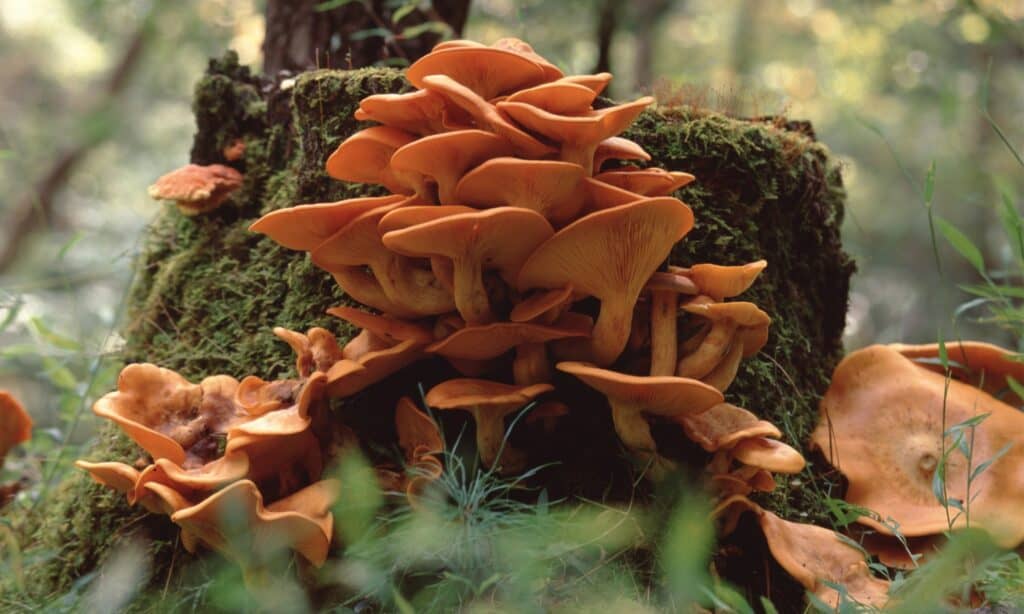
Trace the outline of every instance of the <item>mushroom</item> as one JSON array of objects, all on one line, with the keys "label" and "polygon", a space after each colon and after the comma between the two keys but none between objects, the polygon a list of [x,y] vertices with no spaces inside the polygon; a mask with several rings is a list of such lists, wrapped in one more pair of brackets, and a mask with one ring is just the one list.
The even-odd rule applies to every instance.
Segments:
[{"label": "mushroom", "polygon": [[[440,204],[451,204],[462,201],[455,194],[456,185],[467,171],[489,159],[512,154],[512,146],[502,137],[482,130],[470,129],[434,135],[418,139],[398,149],[390,159],[391,168],[400,178],[417,175],[429,178],[437,187],[437,196]],[[431,194],[419,194],[429,202],[434,202]],[[409,180],[413,183],[422,183],[414,179]]]},{"label": "mushroom", "polygon": [[242,479],[228,486],[195,505],[171,514],[171,520],[208,546],[245,565],[264,560],[267,556],[284,549],[295,550],[313,565],[320,566],[325,560],[333,532],[333,518],[330,508],[337,496],[340,486],[335,480],[321,480],[287,497],[265,506],[262,495],[254,482]]},{"label": "mushroom", "polygon": [[447,313],[455,309],[455,303],[450,294],[429,269],[418,266],[414,259],[397,254],[385,247],[378,232],[378,223],[386,214],[404,205],[399,203],[370,210],[357,217],[326,240],[311,252],[312,261],[319,267],[332,273],[348,268],[368,266],[388,299],[401,308],[401,313],[406,316],[426,316]]},{"label": "mushroom", "polygon": [[632,167],[626,167],[605,172],[595,175],[594,179],[643,196],[665,196],[692,182],[695,178],[692,174],[681,172],[670,172],[660,168],[641,169]]},{"label": "mushroom", "polygon": [[402,94],[379,94],[363,98],[354,114],[355,119],[362,121],[370,120],[414,134],[425,135],[440,133],[450,130],[469,128],[470,118],[456,106],[449,104],[443,96],[432,90],[420,90]]},{"label": "mushroom", "polygon": [[504,117],[495,106],[473,91],[445,75],[436,74],[424,77],[425,87],[436,91],[471,116],[477,127],[494,133],[511,143],[516,154],[528,158],[542,158],[556,151],[527,133]]},{"label": "mushroom", "polygon": [[652,157],[638,144],[622,137],[612,136],[600,142],[595,150],[592,168],[594,173],[599,173],[604,163],[610,159],[650,161]]},{"label": "mushroom", "polygon": [[646,281],[668,255],[673,245],[693,227],[693,214],[688,206],[676,199],[663,197],[642,200],[590,214],[568,225],[534,250],[519,272],[517,287],[522,291],[533,288],[559,288],[571,283],[576,292],[595,297],[601,301],[601,308],[591,338],[573,351],[602,366],[610,364],[621,354],[629,337],[633,308]]},{"label": "mushroom", "polygon": [[336,363],[344,358],[343,351],[338,345],[337,340],[331,332],[320,327],[311,328],[304,334],[281,327],[274,327],[273,331],[274,335],[286,342],[296,354],[296,370],[300,377],[308,377],[316,372],[326,372]]},{"label": "mushroom", "polygon": [[[1009,387],[1008,380],[1012,378],[1019,383],[1024,383],[1024,363],[1019,360],[1020,354],[1013,352],[992,344],[974,341],[952,341],[944,344],[947,356],[947,363],[954,377],[978,387],[1012,405],[1020,406],[1024,403],[1024,399]],[[916,361],[920,366],[936,372],[944,374],[945,370],[939,359],[940,353],[938,344],[909,345],[901,344],[889,344],[891,348],[903,355]]]},{"label": "mushroom", "polygon": [[444,441],[437,423],[429,416],[418,408],[409,397],[402,397],[395,408],[395,421],[399,446],[405,454],[405,473],[398,481],[412,504],[415,502],[427,484],[440,478],[443,471],[443,464],[438,457],[444,450]]},{"label": "mushroom", "polygon": [[585,194],[581,184],[585,176],[584,169],[576,163],[544,160],[526,160],[510,157],[496,157],[485,162],[462,177],[455,190],[455,198],[460,202],[483,208],[510,206],[531,209],[543,215],[554,227],[559,228],[574,220],[583,207]]},{"label": "mushroom", "polygon": [[396,150],[414,140],[414,136],[402,130],[385,126],[375,126],[355,133],[340,144],[327,160],[326,171],[329,176],[335,179],[360,183],[379,184],[396,194],[411,194],[415,192],[415,187],[395,176],[389,164],[390,158]]},{"label": "mushroom", "polygon": [[538,291],[515,305],[510,314],[509,319],[513,322],[524,322],[537,320],[546,323],[553,322],[570,303],[572,298],[573,290],[571,284],[560,288]]},{"label": "mushroom", "polygon": [[739,266],[724,266],[712,264],[696,264],[689,268],[670,267],[670,272],[687,276],[700,289],[700,293],[709,296],[717,301],[737,296],[745,291],[752,285],[754,281],[767,266],[767,261],[763,259]]},{"label": "mushroom", "polygon": [[519,102],[531,105],[552,113],[563,115],[573,115],[585,113],[591,110],[591,105],[598,94],[593,89],[585,85],[571,82],[563,79],[516,91],[505,98],[505,102]]},{"label": "mushroom", "polygon": [[537,63],[542,68],[544,75],[544,81],[548,81],[557,80],[563,78],[563,74],[561,70],[533,50],[532,46],[518,38],[512,37],[504,37],[496,41],[490,46],[495,48],[515,52]]},{"label": "mushroom", "polygon": [[517,102],[498,102],[497,108],[522,126],[561,145],[560,160],[581,165],[588,177],[593,174],[593,164],[596,151],[602,141],[623,131],[645,107],[654,102],[652,97],[643,97],[636,101],[572,116],[558,115],[528,104]]},{"label": "mushroom", "polygon": [[[1024,430],[1024,414],[977,388],[919,366],[893,348],[876,345],[849,354],[835,369],[830,387],[821,402],[821,419],[810,440],[848,480],[847,501],[898,522],[900,532],[907,537],[932,535],[967,524],[965,514],[954,514],[935,496],[936,472],[944,464],[944,494],[949,501],[959,500],[970,507],[970,525],[988,530],[1001,546],[1014,547],[1024,540],[1024,523],[1019,512],[1024,503],[1024,446],[1020,438]],[[949,429],[971,419],[977,423],[959,448]],[[865,515],[857,520],[886,535],[892,535],[891,527]],[[968,492],[968,475],[975,473]],[[964,453],[964,447],[970,452],[970,461]]]},{"label": "mushroom", "polygon": [[711,328],[697,349],[679,360],[676,367],[676,375],[683,377],[693,377],[710,381],[723,390],[734,380],[741,358],[755,355],[766,342],[771,318],[754,304],[747,302],[733,302],[721,303],[693,300],[683,305],[682,310],[709,319]]},{"label": "mushroom", "polygon": [[537,62],[521,53],[492,47],[461,46],[437,49],[417,60],[406,70],[406,78],[419,89],[429,89],[429,76],[446,76],[486,100],[507,92],[515,91],[546,81],[544,70]]},{"label": "mushroom", "polygon": [[502,472],[513,472],[521,469],[525,460],[521,452],[502,445],[505,433],[504,417],[520,409],[541,395],[555,389],[550,384],[540,384],[525,386],[513,386],[485,380],[460,378],[446,381],[432,388],[425,397],[428,406],[441,410],[459,409],[472,413],[476,424],[476,442],[482,464],[489,468],[500,462]]},{"label": "mushroom", "polygon": [[[553,234],[552,228],[542,215],[531,210],[511,207],[500,207],[480,212],[457,214],[410,227],[385,233],[383,237],[384,246],[401,254],[416,257],[440,256],[451,260],[453,267],[453,287],[455,304],[460,314],[467,323],[480,324],[492,321],[494,317],[482,274],[487,270],[495,270],[511,285],[523,263],[538,246]],[[387,223],[387,217],[381,222]]]},{"label": "mushroom", "polygon": [[273,211],[263,216],[249,227],[250,231],[265,234],[280,245],[294,250],[311,251],[332,235],[362,214],[377,208],[410,201],[405,195],[393,195],[350,199],[336,202],[300,205]]},{"label": "mushroom", "polygon": [[697,380],[668,376],[643,377],[619,373],[579,362],[559,362],[556,367],[581,379],[584,383],[605,395],[609,403],[616,432],[627,448],[643,460],[651,463],[652,477],[659,478],[672,466],[671,462],[657,454],[655,442],[646,419],[647,415],[664,417],[679,420],[683,415],[698,414],[708,410],[724,401],[721,392]]},{"label": "mushroom", "polygon": [[182,215],[193,216],[210,211],[220,206],[230,195],[242,185],[243,176],[236,169],[224,165],[214,164],[205,166],[190,164],[162,176],[148,188],[148,195],[154,199],[174,201]]},{"label": "mushroom", "polygon": [[0,468],[3,467],[5,456],[13,447],[30,439],[33,425],[33,421],[22,405],[7,391],[0,390]]}]

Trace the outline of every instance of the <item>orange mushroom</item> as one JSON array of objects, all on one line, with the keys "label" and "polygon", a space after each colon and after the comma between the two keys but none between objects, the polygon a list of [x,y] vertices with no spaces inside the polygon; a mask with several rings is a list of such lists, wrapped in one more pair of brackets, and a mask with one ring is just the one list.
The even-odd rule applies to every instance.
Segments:
[{"label": "orange mushroom", "polygon": [[628,167],[600,173],[594,176],[595,180],[603,182],[643,196],[665,196],[692,182],[695,178],[692,174],[681,172],[670,172],[660,168],[641,169],[632,167]]},{"label": "orange mushroom", "polygon": [[577,164],[565,162],[544,160],[525,160],[509,157],[499,157],[488,160],[462,177],[455,190],[455,198],[460,202],[481,208],[509,206],[531,209],[541,214],[555,227],[561,227],[575,219],[583,207],[585,194],[581,184],[585,176],[584,169]]},{"label": "orange mushroom", "polygon": [[414,140],[414,136],[402,130],[385,126],[375,126],[355,133],[340,144],[327,160],[326,171],[329,176],[335,179],[359,183],[379,184],[396,194],[414,194],[415,187],[395,176],[390,166],[389,161],[396,150]]},{"label": "orange mushroom", "polygon": [[404,475],[393,474],[388,476],[392,485],[404,490],[411,503],[414,503],[427,484],[440,478],[443,471],[443,464],[438,457],[444,450],[444,441],[437,423],[429,416],[418,408],[409,397],[402,397],[396,406],[395,421],[399,446],[404,453],[406,462]]},{"label": "orange mushroom", "polygon": [[521,469],[525,459],[520,451],[502,445],[505,433],[504,417],[520,409],[541,395],[555,389],[549,384],[540,384],[525,386],[513,386],[480,379],[453,379],[442,383],[431,389],[426,396],[426,405],[441,410],[463,410],[472,413],[476,424],[476,443],[482,464],[486,467],[492,467],[499,461],[503,472],[512,472]]},{"label": "orange mushroom", "polygon": [[723,402],[724,398],[719,391],[696,380],[669,376],[642,377],[614,372],[581,362],[561,362],[556,365],[559,370],[576,376],[589,386],[605,395],[611,408],[616,433],[628,449],[646,462],[650,462],[653,477],[660,478],[673,464],[656,453],[656,446],[646,416],[659,416],[678,420],[685,415],[702,413]]},{"label": "orange mushroom", "polygon": [[153,199],[174,201],[182,214],[192,216],[213,210],[221,205],[230,195],[242,185],[243,177],[238,171],[225,165],[215,164],[205,166],[190,164],[162,176],[148,188],[148,193]]},{"label": "orange mushroom", "polygon": [[514,92],[504,99],[508,102],[519,102],[532,105],[552,113],[563,115],[581,114],[591,110],[591,105],[598,94],[592,88],[565,80],[558,80]]},{"label": "orange mushroom", "polygon": [[[1021,354],[1013,352],[992,344],[974,341],[950,341],[945,344],[948,365],[954,377],[978,387],[1012,405],[1020,406],[1024,403],[1024,399],[1009,387],[1008,380],[1012,377],[1017,383],[1024,384],[1024,362],[1020,361]],[[945,370],[939,359],[939,344],[908,345],[902,344],[890,344],[890,347],[907,357],[918,361],[919,365],[930,370],[944,374]]]},{"label": "orange mushroom", "polygon": [[307,377],[316,372],[326,372],[336,363],[344,358],[342,349],[338,345],[336,337],[328,330],[318,327],[310,328],[306,334],[276,326],[273,330],[274,335],[286,342],[296,355],[296,370],[300,377]]},{"label": "orange mushroom", "polygon": [[[1019,512],[1024,503],[1024,447],[1020,438],[1024,430],[1024,414],[979,389],[957,380],[947,381],[944,376],[918,365],[891,347],[876,345],[851,353],[836,367],[831,385],[821,403],[821,419],[810,440],[850,482],[845,500],[896,521],[902,534],[909,537],[931,535],[966,525],[967,518],[942,504],[934,493],[935,475],[943,463],[945,497],[970,506],[970,526],[985,528],[1005,547],[1016,547],[1024,538],[1024,522]],[[978,422],[963,445],[969,448],[969,459],[948,429],[969,420]],[[890,536],[890,526],[863,515],[858,521]],[[992,463],[974,475],[968,492],[968,475],[984,462]]]},{"label": "orange mushroom", "polygon": [[693,214],[689,207],[676,199],[664,197],[642,200],[590,214],[565,227],[537,248],[524,263],[518,277],[518,288],[522,291],[533,288],[559,288],[571,283],[576,292],[595,297],[601,301],[601,308],[591,338],[572,351],[600,365],[609,365],[621,354],[629,337],[633,311],[640,292],[649,277],[667,256],[673,245],[693,227]]},{"label": "orange mushroom", "polygon": [[414,134],[427,135],[470,127],[470,118],[456,106],[450,104],[442,95],[430,90],[421,90],[402,94],[381,94],[369,96],[363,99],[354,114],[355,119],[362,121],[370,120]]},{"label": "orange mushroom", "polygon": [[484,211],[453,215],[407,228],[386,233],[383,237],[384,245],[399,253],[415,257],[441,256],[452,261],[454,300],[460,314],[467,323],[480,324],[492,321],[494,317],[483,276],[486,270],[496,270],[510,285],[519,273],[520,268],[536,247],[552,235],[552,228],[542,215],[531,210],[511,207],[500,207]]},{"label": "orange mushroom", "polygon": [[670,272],[686,276],[700,289],[700,293],[709,296],[717,301],[737,296],[748,289],[767,266],[767,260],[759,260],[744,265],[734,266],[724,266],[712,264],[696,264],[689,268],[670,267]]},{"label": "orange mushroom", "polygon": [[496,107],[522,126],[561,145],[560,160],[578,164],[583,167],[587,176],[593,175],[593,164],[596,151],[602,141],[625,130],[641,111],[654,102],[653,98],[643,97],[636,101],[572,116],[558,115],[528,104],[517,102],[499,102]]},{"label": "orange mushroom", "polygon": [[265,234],[282,246],[296,250],[311,251],[336,232],[364,213],[382,207],[410,201],[407,196],[391,194],[387,196],[350,199],[331,203],[310,204],[275,210],[263,216],[249,227],[250,231]]},{"label": "orange mushroom", "polygon": [[31,418],[24,408],[9,392],[0,390],[0,468],[3,467],[5,457],[11,448],[30,439],[33,423]]},{"label": "orange mushroom", "polygon": [[694,377],[709,382],[724,391],[735,378],[741,359],[756,354],[766,342],[771,318],[751,302],[734,302],[720,303],[695,300],[682,305],[683,310],[710,320],[710,330],[695,351],[679,359],[676,368],[676,375],[683,377]]},{"label": "orange mushroom", "polygon": [[651,160],[651,156],[638,144],[622,137],[612,136],[600,142],[595,150],[592,168],[594,173],[599,173],[607,160],[613,159],[647,161]]},{"label": "orange mushroom", "polygon": [[[440,204],[450,204],[464,201],[456,197],[455,189],[459,181],[468,170],[490,159],[511,154],[512,146],[502,137],[482,130],[470,129],[434,135],[418,139],[398,149],[390,159],[391,168],[400,177],[420,175],[427,178],[437,186],[437,196]],[[432,194],[421,194],[419,195],[433,203]],[[410,183],[422,183],[411,178]]]},{"label": "orange mushroom", "polygon": [[518,90],[546,81],[544,71],[538,63],[521,53],[492,47],[459,46],[436,49],[413,63],[406,71],[406,77],[416,88],[429,89],[427,79],[431,76],[443,75],[462,85],[484,99],[489,99],[504,93]]}]

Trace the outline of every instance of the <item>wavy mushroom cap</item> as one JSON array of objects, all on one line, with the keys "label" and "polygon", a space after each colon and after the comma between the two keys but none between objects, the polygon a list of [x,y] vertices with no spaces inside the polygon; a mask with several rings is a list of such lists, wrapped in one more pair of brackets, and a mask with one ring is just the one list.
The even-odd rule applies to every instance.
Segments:
[{"label": "wavy mushroom cap", "polygon": [[292,435],[307,429],[312,421],[310,413],[316,404],[324,398],[328,377],[324,372],[317,371],[310,375],[303,383],[292,405],[262,414],[261,416],[237,423],[228,430],[228,449],[235,449],[232,439],[243,435],[268,437]]},{"label": "wavy mushroom cap", "polygon": [[256,376],[251,375],[243,378],[235,392],[234,401],[239,406],[250,416],[258,416],[287,406],[291,404],[302,384],[301,380],[284,380],[266,381]]},{"label": "wavy mushroom cap", "polygon": [[127,494],[133,490],[141,473],[135,468],[120,462],[99,462],[95,463],[83,460],[75,460],[75,466],[88,472],[95,482],[112,489],[122,494]]},{"label": "wavy mushroom cap", "polygon": [[190,164],[162,176],[148,188],[148,194],[152,199],[175,201],[183,215],[195,215],[212,210],[219,206],[229,197],[231,193],[241,187],[243,179],[242,175],[232,167],[216,164],[203,166],[194,164]]},{"label": "wavy mushroom cap", "polygon": [[582,209],[585,195],[581,185],[585,175],[584,169],[575,163],[545,160],[526,160],[510,157],[501,157],[488,160],[463,176],[454,191],[457,201],[481,208],[508,206],[530,209],[542,214],[554,227],[560,227],[572,221]]},{"label": "wavy mushroom cap", "polygon": [[793,474],[799,473],[806,465],[806,461],[798,451],[785,443],[765,437],[751,437],[742,439],[730,449],[731,456],[748,466],[763,469],[774,473]]},{"label": "wavy mushroom cap", "polygon": [[251,225],[248,230],[266,235],[277,243],[289,249],[311,251],[332,235],[361,215],[371,210],[409,200],[406,196],[393,194],[385,196],[349,199],[337,202],[300,205],[273,211],[265,215]]},{"label": "wavy mushroom cap", "polygon": [[581,164],[588,176],[592,175],[595,154],[600,142],[625,130],[642,110],[655,101],[650,97],[644,97],[635,101],[571,116],[559,115],[531,105],[519,102],[499,102],[496,108],[527,129],[561,145],[560,160]]},{"label": "wavy mushroom cap", "polygon": [[576,292],[598,298],[601,302],[601,310],[595,325],[592,338],[583,351],[588,359],[600,365],[609,365],[623,352],[631,330],[633,309],[644,285],[650,276],[667,257],[672,248],[693,227],[693,214],[688,206],[676,199],[663,197],[642,200],[590,214],[568,225],[534,250],[520,269],[517,286],[522,291],[534,288],[559,288],[571,283]]},{"label": "wavy mushroom cap", "polygon": [[702,294],[712,297],[716,301],[734,297],[746,291],[767,266],[767,260],[759,260],[747,264],[735,266],[726,266],[711,264],[696,264],[684,270],[685,274],[699,287]]},{"label": "wavy mushroom cap", "polygon": [[[1020,354],[992,344],[974,341],[959,341],[945,343],[948,365],[954,377],[978,387],[1010,404],[1019,406],[1024,404],[1024,399],[1009,386],[1008,379],[1012,378],[1018,383],[1024,383],[1024,362],[1020,361]],[[909,345],[903,344],[889,344],[890,348],[911,359],[925,359],[916,364],[933,371],[944,374],[945,368],[939,359],[940,353],[938,344]]]},{"label": "wavy mushroom cap", "polygon": [[598,93],[583,84],[575,83],[564,80],[559,80],[516,91],[505,98],[504,102],[519,102],[535,106],[555,114],[566,115],[582,114],[591,110],[591,106]]},{"label": "wavy mushroom cap", "polygon": [[584,337],[589,335],[592,325],[590,318],[581,314],[565,314],[561,320],[553,325],[513,322],[499,322],[475,326],[466,326],[425,348],[427,352],[451,358],[474,360],[488,360],[497,357],[514,348],[523,344],[545,343],[553,340],[574,337]]},{"label": "wavy mushroom cap", "polygon": [[581,362],[565,361],[555,365],[559,370],[571,374],[615,402],[636,407],[642,413],[672,418],[688,414],[699,414],[725,401],[721,392],[697,380],[667,376],[636,376],[603,369]]},{"label": "wavy mushroom cap", "polygon": [[628,139],[622,137],[612,136],[600,142],[595,150],[592,168],[594,172],[599,172],[606,161],[613,159],[639,161],[651,161],[651,156],[640,145]]},{"label": "wavy mushroom cap", "polygon": [[374,314],[350,307],[340,306],[327,309],[327,314],[340,318],[357,327],[369,331],[378,337],[386,339],[393,344],[408,340],[415,340],[420,343],[427,344],[434,340],[432,331],[426,326],[387,316]]},{"label": "wavy mushroom cap", "polygon": [[643,196],[665,196],[692,182],[695,178],[692,174],[681,172],[670,172],[660,168],[652,168],[642,169],[629,167],[600,173],[594,176],[595,180],[603,182]]},{"label": "wavy mushroom cap", "polygon": [[431,75],[424,77],[425,86],[439,93],[470,116],[478,128],[492,132],[511,143],[516,154],[528,158],[541,158],[554,153],[555,149],[543,143],[523,130],[500,113],[497,108],[486,99],[452,79],[444,75]]},{"label": "wavy mushroom cap", "polygon": [[336,337],[329,331],[320,327],[310,328],[305,334],[280,327],[274,327],[273,334],[288,344],[296,355],[296,370],[300,377],[307,377],[316,372],[326,372],[336,363],[344,358],[343,350],[338,344]]},{"label": "wavy mushroom cap", "polygon": [[398,149],[389,161],[394,172],[401,174],[415,174],[428,178],[436,185],[440,204],[467,202],[457,198],[455,188],[465,173],[474,167],[490,159],[510,155],[513,151],[511,144],[502,137],[483,130],[471,129],[438,134],[418,139]]},{"label": "wavy mushroom cap", "polygon": [[743,440],[756,437],[767,438],[779,438],[782,434],[776,426],[764,420],[747,410],[728,403],[720,403],[706,411],[695,415],[687,415],[681,418],[680,422],[689,438],[700,445],[704,450],[711,452],[731,448]]},{"label": "wavy mushroom cap", "polygon": [[24,408],[9,392],[0,390],[0,467],[3,466],[4,459],[11,448],[30,439],[33,423],[31,418]]},{"label": "wavy mushroom cap", "polygon": [[535,61],[521,53],[492,47],[460,46],[436,49],[411,65],[406,72],[406,78],[419,89],[429,89],[427,77],[442,75],[452,79],[484,99],[489,99],[505,93],[522,89],[546,81],[544,69]]},{"label": "wavy mushroom cap", "polygon": [[274,552],[286,549],[295,550],[312,564],[319,566],[325,561],[333,532],[333,516],[329,510],[339,493],[339,484],[332,480],[324,480],[311,485],[296,493],[266,506],[256,484],[248,480],[241,480],[217,492],[196,505],[176,511],[170,519],[208,546],[243,564],[259,561]]},{"label": "wavy mushroom cap", "polygon": [[129,503],[134,504],[143,500],[148,493],[145,486],[153,482],[173,489],[186,498],[197,500],[202,498],[207,494],[224,486],[247,477],[250,471],[249,457],[244,453],[232,452],[199,467],[185,469],[168,459],[157,459],[138,474],[133,488],[127,493]]},{"label": "wavy mushroom cap", "polygon": [[504,37],[494,42],[491,46],[495,48],[514,52],[524,56],[540,65],[544,73],[544,81],[550,81],[563,78],[564,74],[559,68],[540,55],[535,52],[531,45],[520,39],[513,37]]},{"label": "wavy mushroom cap", "polygon": [[[1019,512],[1024,503],[1024,414],[979,389],[955,380],[947,382],[945,377],[920,366],[890,347],[876,345],[851,353],[836,367],[831,385],[821,403],[821,419],[810,440],[849,481],[847,501],[898,521],[901,533],[907,536],[931,535],[949,529],[947,510],[937,499],[933,489],[934,477],[945,450],[950,453],[945,463],[947,498],[967,500],[967,473],[984,461],[992,463],[971,482],[971,525],[987,529],[1003,546],[1014,547],[1024,538],[1024,522]],[[970,435],[973,464],[956,448],[952,436],[942,437],[943,431],[971,419],[980,421]],[[891,534],[889,527],[863,516],[857,520],[885,534]],[[966,520],[961,514],[955,522],[955,527],[963,526]]]},{"label": "wavy mushroom cap", "polygon": [[332,178],[345,181],[383,185],[391,192],[399,194],[412,194],[414,189],[394,175],[389,163],[392,156],[396,150],[414,140],[415,136],[399,129],[385,126],[375,126],[358,132],[343,141],[329,157],[326,163],[326,172]]},{"label": "wavy mushroom cap", "polygon": [[389,376],[418,360],[424,356],[424,344],[417,339],[408,339],[395,344],[387,344],[383,347],[375,347],[361,354],[356,360],[346,359],[336,364],[327,373],[327,392],[330,397],[348,397]]},{"label": "wavy mushroom cap", "polygon": [[451,104],[437,92],[429,90],[421,90],[402,94],[379,94],[363,98],[353,116],[359,121],[373,121],[414,134],[427,135],[469,127],[470,121],[469,117],[457,107]]},{"label": "wavy mushroom cap", "polygon": [[767,342],[769,329],[771,322],[771,317],[753,303],[740,301],[724,302],[714,302],[692,301],[681,306],[683,311],[706,318],[713,323],[728,323],[736,328],[734,342],[739,342],[742,347],[742,357],[750,357],[757,353]]}]

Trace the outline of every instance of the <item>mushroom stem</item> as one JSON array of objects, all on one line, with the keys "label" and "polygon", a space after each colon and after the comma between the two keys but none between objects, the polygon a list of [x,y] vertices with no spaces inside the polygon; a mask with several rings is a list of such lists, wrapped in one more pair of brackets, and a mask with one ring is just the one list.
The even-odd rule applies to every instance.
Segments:
[{"label": "mushroom stem", "polygon": [[704,382],[723,392],[728,388],[735,378],[744,352],[744,348],[743,344],[739,338],[734,336],[731,346],[723,359],[708,375],[703,378]]},{"label": "mushroom stem", "polygon": [[492,321],[494,317],[490,307],[490,301],[483,280],[483,273],[480,259],[463,259],[453,260],[453,284],[455,304],[460,314],[468,325],[486,324]]},{"label": "mushroom stem", "polygon": [[658,454],[656,450],[656,443],[651,433],[650,426],[639,405],[624,402],[611,398],[609,402],[612,412],[613,423],[616,431],[621,440],[630,451],[645,463],[650,463],[649,475],[654,479],[659,479],[664,476],[666,472],[674,468],[674,463]]},{"label": "mushroom stem", "polygon": [[450,260],[439,256],[432,256],[430,259],[430,268],[434,275],[440,283],[448,292],[452,293],[454,288],[453,276],[454,276],[452,264]]},{"label": "mushroom stem", "polygon": [[525,343],[518,346],[516,350],[516,356],[513,364],[514,382],[518,385],[529,385],[550,382],[552,373],[551,366],[547,356],[545,343]]},{"label": "mushroom stem", "polygon": [[710,330],[698,348],[693,353],[681,358],[676,367],[676,376],[699,379],[708,375],[719,363],[729,348],[737,326],[732,320],[720,320],[713,322]]},{"label": "mushroom stem", "polygon": [[487,468],[493,467],[500,457],[502,473],[515,472],[522,468],[525,458],[523,452],[515,449],[506,444],[502,449],[505,435],[504,417],[509,413],[515,410],[518,406],[481,409],[475,406],[471,410],[476,423],[476,440],[478,451],[482,464]]},{"label": "mushroom stem", "polygon": [[670,376],[674,374],[676,368],[677,336],[677,317],[678,305],[677,296],[673,291],[653,290],[651,294],[651,315],[650,319],[651,343],[651,359],[650,376]]}]

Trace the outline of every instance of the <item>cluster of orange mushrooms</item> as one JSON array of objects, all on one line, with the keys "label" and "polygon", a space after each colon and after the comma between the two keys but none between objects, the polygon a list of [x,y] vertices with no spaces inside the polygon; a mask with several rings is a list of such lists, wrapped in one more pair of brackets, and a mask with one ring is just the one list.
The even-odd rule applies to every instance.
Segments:
[{"label": "cluster of orange mushrooms", "polygon": [[[135,468],[124,463],[78,463],[96,479],[179,524],[186,548],[201,543],[244,561],[261,548],[289,546],[314,563],[323,563],[332,534],[330,508],[340,485],[320,478],[324,460],[355,439],[351,433],[340,441],[325,401],[350,396],[425,357],[442,357],[464,376],[437,384],[424,397],[431,409],[471,412],[481,464],[505,473],[520,471],[530,461],[524,452],[505,445],[506,417],[531,406],[529,418],[556,419],[572,409],[556,399],[555,371],[570,374],[607,397],[618,438],[651,479],[665,479],[674,463],[658,453],[649,421],[674,421],[689,438],[714,455],[707,468],[709,489],[720,503],[715,513],[728,532],[742,511],[756,512],[775,558],[806,587],[834,603],[839,595],[821,581],[845,583],[854,597],[873,604],[885,603],[886,583],[872,577],[859,552],[823,528],[787,522],[747,500],[748,493],[774,489],[774,473],[799,473],[806,462],[774,425],[723,399],[743,359],[756,354],[767,341],[770,317],[753,303],[730,300],[747,290],[767,264],[663,266],[672,248],[694,225],[692,209],[669,194],[693,180],[693,175],[606,161],[646,161],[651,158],[639,145],[618,136],[653,99],[594,109],[593,102],[612,78],[608,73],[567,77],[520,40],[504,39],[489,47],[469,41],[445,41],[407,70],[412,93],[375,95],[362,100],[355,117],[378,123],[346,139],[328,159],[325,170],[337,180],[383,185],[391,195],[296,206],[267,214],[250,227],[289,249],[305,251],[358,303],[376,312],[338,306],[328,312],[362,329],[344,346],[326,329],[274,330],[296,353],[299,379],[270,381],[213,376],[196,385],[152,364],[126,366],[115,391],[96,402],[95,412],[118,423],[152,459]],[[443,471],[443,441],[437,422],[405,397],[394,412],[405,469],[380,468],[381,485],[414,498]],[[209,209],[207,198],[240,181],[216,169],[203,174],[190,167],[177,179],[158,182],[152,193],[190,204],[189,214]],[[853,501],[886,509],[884,500],[861,494],[855,464],[838,465],[850,476]],[[846,418],[837,414],[835,389],[822,405],[832,421]],[[244,523],[226,524],[225,509],[244,509]],[[244,530],[257,537],[240,542],[229,535]],[[851,449],[855,463],[873,455]],[[814,442],[827,449],[820,428]]]}]

